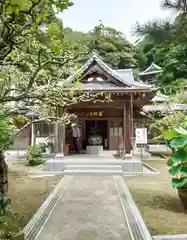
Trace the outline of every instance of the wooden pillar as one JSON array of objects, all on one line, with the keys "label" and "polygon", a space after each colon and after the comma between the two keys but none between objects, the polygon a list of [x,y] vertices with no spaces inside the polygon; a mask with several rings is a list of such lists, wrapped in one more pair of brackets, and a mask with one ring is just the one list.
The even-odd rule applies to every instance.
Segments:
[{"label": "wooden pillar", "polygon": [[59,148],[58,150],[59,142],[59,125],[56,121],[54,124],[54,153],[58,153],[58,152]]},{"label": "wooden pillar", "polygon": [[34,146],[35,142],[35,127],[34,123],[31,123],[31,146]]},{"label": "wooden pillar", "polygon": [[[55,153],[59,153],[64,154],[65,152],[65,124],[55,123],[54,129],[55,143]],[[58,117],[62,117],[63,113],[63,110],[59,105],[56,110],[56,113]]]},{"label": "wooden pillar", "polygon": [[66,152],[66,126],[64,123],[62,127],[63,131],[62,140],[62,146],[61,144],[62,148],[62,151],[65,156]]},{"label": "wooden pillar", "polygon": [[127,131],[126,138],[126,152],[128,155],[131,151],[131,126],[130,122],[131,124],[130,117],[130,102],[128,99],[128,102],[126,104],[126,133]]},{"label": "wooden pillar", "polygon": [[62,154],[65,154],[65,124],[59,124],[58,131],[58,152]]},{"label": "wooden pillar", "polygon": [[125,103],[124,110],[124,134],[125,146],[125,150],[127,154],[130,154],[132,149],[131,142],[133,131],[132,120],[133,122],[133,116],[132,112],[133,112],[132,106],[133,108],[132,100],[132,96],[129,96],[127,102]]},{"label": "wooden pillar", "polygon": [[124,102],[124,109],[123,114],[124,112],[123,117],[123,146],[126,151],[126,133],[127,135],[126,128],[126,114],[127,116],[126,111],[126,102]]},{"label": "wooden pillar", "polygon": [[63,125],[59,124],[58,129],[58,153],[61,153],[62,152],[62,148],[61,145],[63,132],[61,131],[63,131],[62,126]]},{"label": "wooden pillar", "polygon": [[132,92],[130,100],[131,102],[130,101],[131,107],[130,105],[131,109],[131,141],[133,145],[132,148],[134,148],[134,117],[133,110],[134,112],[133,105],[133,94]]}]

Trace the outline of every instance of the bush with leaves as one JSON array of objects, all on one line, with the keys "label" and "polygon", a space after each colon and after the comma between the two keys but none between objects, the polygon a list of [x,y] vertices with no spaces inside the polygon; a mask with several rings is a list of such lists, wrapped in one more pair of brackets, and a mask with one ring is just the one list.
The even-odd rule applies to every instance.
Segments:
[{"label": "bush with leaves", "polygon": [[[172,150],[172,153],[168,160],[169,173],[172,177],[172,186],[175,188],[180,189],[178,188],[183,188],[187,189],[187,132],[184,128],[180,127],[176,128],[171,128],[163,132],[163,136],[168,145]],[[186,128],[187,126],[187,121],[183,121],[186,122]]]},{"label": "bush with leaves", "polygon": [[180,198],[185,210],[187,211],[187,118],[185,115],[178,123],[178,125],[176,125],[176,119],[172,122],[175,124],[171,124],[168,121],[168,125],[162,123],[164,122],[162,121],[159,122],[163,124],[159,126],[156,127],[161,130],[162,128],[162,132],[158,139],[164,139],[167,145],[171,150],[171,155],[167,158],[167,162],[169,174],[172,178],[172,187],[178,190],[178,194]]},{"label": "bush with leaves", "polygon": [[7,195],[8,187],[8,180],[7,176],[8,168],[6,162],[5,163],[4,151],[6,151],[10,146],[12,144],[17,132],[15,131],[17,130],[14,125],[13,122],[13,120],[5,113],[7,112],[2,110],[0,113],[0,215],[3,215],[10,212],[10,200]]},{"label": "bush with leaves", "polygon": [[12,118],[11,118],[4,112],[0,112],[0,151],[4,151],[8,149],[13,142],[16,135],[17,129],[14,124]]},{"label": "bush with leaves", "polygon": [[42,151],[41,147],[34,145],[35,146],[30,146],[28,149],[28,151],[26,157],[29,165],[32,166],[39,165],[43,163],[42,156]]}]

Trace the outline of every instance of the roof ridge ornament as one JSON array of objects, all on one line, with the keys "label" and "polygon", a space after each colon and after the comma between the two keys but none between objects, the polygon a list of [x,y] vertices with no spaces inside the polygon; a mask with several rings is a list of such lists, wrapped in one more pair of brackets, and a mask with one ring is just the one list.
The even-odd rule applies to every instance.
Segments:
[{"label": "roof ridge ornament", "polygon": [[97,50],[95,49],[93,49],[90,54],[91,57],[96,56],[98,57],[99,55]]}]

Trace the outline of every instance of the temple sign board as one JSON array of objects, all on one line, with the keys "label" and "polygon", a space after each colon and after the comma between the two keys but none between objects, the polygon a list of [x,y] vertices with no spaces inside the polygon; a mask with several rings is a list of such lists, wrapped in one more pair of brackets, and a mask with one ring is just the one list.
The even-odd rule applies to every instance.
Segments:
[{"label": "temple sign board", "polygon": [[88,112],[87,115],[89,117],[103,117],[103,111],[97,111],[93,112]]},{"label": "temple sign board", "polygon": [[147,144],[147,128],[136,128],[136,132],[135,139],[136,144]]}]

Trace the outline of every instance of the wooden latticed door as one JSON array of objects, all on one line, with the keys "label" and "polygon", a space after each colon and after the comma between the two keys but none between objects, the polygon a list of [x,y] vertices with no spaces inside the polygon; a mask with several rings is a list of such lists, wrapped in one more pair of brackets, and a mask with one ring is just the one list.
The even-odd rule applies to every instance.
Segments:
[{"label": "wooden latticed door", "polygon": [[123,126],[122,121],[121,119],[118,119],[110,121],[109,126],[109,149],[112,150],[117,150],[117,148],[118,148],[120,144],[122,148],[123,146]]}]

